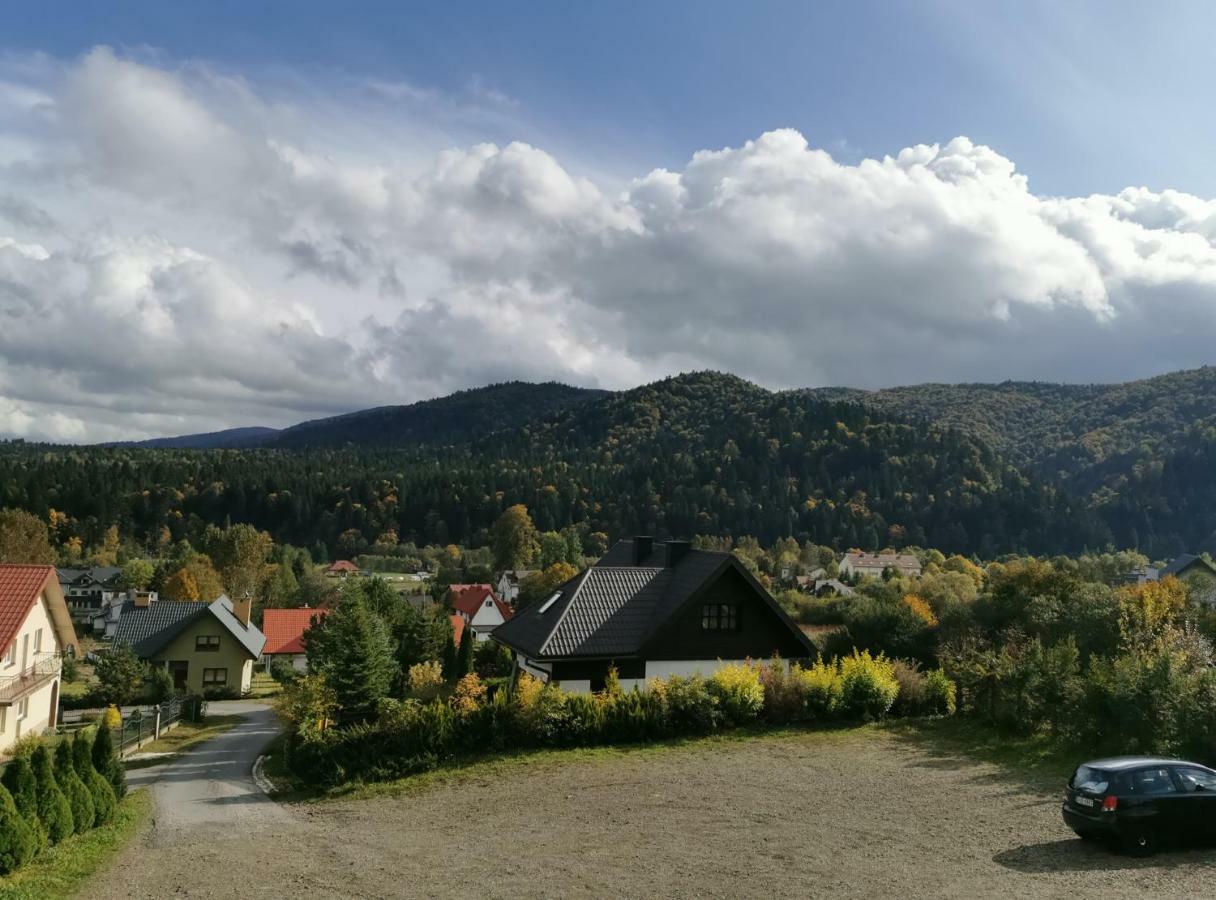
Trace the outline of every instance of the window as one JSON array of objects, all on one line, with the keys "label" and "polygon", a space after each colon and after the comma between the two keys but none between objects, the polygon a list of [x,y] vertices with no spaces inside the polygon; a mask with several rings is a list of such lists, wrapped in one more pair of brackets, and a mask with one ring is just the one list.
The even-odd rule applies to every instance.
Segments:
[{"label": "window", "polygon": [[492,607],[493,603],[491,599],[486,599],[484,606],[488,608],[488,607]]},{"label": "window", "polygon": [[17,641],[14,639],[10,645],[4,659],[5,666],[11,666],[15,664],[16,660]]},{"label": "window", "polygon": [[227,668],[216,668],[214,669],[203,669],[203,685],[225,685],[227,682]]},{"label": "window", "polygon": [[1202,791],[1207,792],[1216,792],[1216,774],[1199,769],[1187,768],[1175,768],[1175,772],[1181,782],[1184,792]]},{"label": "window", "polygon": [[1133,772],[1131,776],[1131,786],[1134,793],[1144,795],[1156,795],[1173,793],[1177,792],[1168,768],[1152,768]]},{"label": "window", "polygon": [[1096,794],[1101,794],[1106,792],[1109,786],[1109,773],[1086,766],[1080,766],[1075,772],[1071,782],[1073,788],[1080,791]]},{"label": "window", "polygon": [[42,648],[42,644],[43,630],[40,628],[35,630],[34,639],[34,652],[37,653],[41,652]]},{"label": "window", "polygon": [[214,652],[219,650],[220,644],[220,636],[200,635],[196,637],[196,651],[201,652]]},{"label": "window", "polygon": [[727,631],[738,631],[739,617],[738,612],[739,608],[737,604],[705,604],[702,610],[702,630]]},{"label": "window", "polygon": [[7,706],[0,706],[0,736],[5,733],[7,722]]},{"label": "window", "polygon": [[27,697],[19,700],[17,707],[17,714],[16,718],[19,723],[28,717],[29,703],[29,698]]}]

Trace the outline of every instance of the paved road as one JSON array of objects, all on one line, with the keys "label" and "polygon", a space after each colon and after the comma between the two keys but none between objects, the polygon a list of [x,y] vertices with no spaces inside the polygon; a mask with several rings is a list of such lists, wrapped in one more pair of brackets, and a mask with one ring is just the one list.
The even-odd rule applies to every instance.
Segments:
[{"label": "paved road", "polygon": [[[176,761],[128,772],[129,788],[148,787],[153,795],[153,825],[144,838],[126,850],[111,868],[98,877],[87,893],[101,897],[164,897],[176,893],[193,893],[186,882],[200,874],[196,866],[204,861],[199,848],[238,834],[247,839],[293,822],[292,813],[260,792],[252,778],[252,767],[262,751],[282,730],[272,708],[262,703],[243,701],[209,703],[209,712],[218,715],[242,715],[246,719],[228,731],[194,747]],[[142,869],[151,857],[163,857],[170,871],[164,872],[168,883],[150,883],[131,870]]]}]

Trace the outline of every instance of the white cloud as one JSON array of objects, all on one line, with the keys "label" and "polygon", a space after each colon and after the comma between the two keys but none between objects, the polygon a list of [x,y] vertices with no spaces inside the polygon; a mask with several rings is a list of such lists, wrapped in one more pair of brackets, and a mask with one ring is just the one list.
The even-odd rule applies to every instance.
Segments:
[{"label": "white cloud", "polygon": [[[792,130],[775,130],[735,148],[698,152],[679,170],[658,169],[611,190],[527,142],[466,143],[429,155],[399,141],[402,106],[429,138],[447,121],[442,109],[478,100],[512,111],[518,104],[476,78],[463,99],[421,86],[371,82],[356,89],[389,105],[352,103],[347,126],[326,109],[202,65],[153,66],[99,47],[76,62],[34,67],[26,85],[4,73],[0,146],[27,149],[0,167],[0,432],[66,440],[107,439],[258,423],[281,424],[333,411],[422,398],[502,378],[554,378],[618,388],[685,368],[718,367],[777,386],[1022,378],[1111,381],[1209,362],[1216,323],[1216,201],[1142,187],[1091,197],[1037,197],[1012,161],[963,137],[845,166]],[[392,122],[394,139],[345,145],[334,134],[369,135]]]}]

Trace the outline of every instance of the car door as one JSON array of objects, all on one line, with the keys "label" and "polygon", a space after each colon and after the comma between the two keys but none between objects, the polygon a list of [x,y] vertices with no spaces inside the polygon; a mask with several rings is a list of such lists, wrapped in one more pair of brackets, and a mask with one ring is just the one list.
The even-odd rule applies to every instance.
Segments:
[{"label": "car door", "polygon": [[1146,826],[1162,838],[1174,838],[1186,833],[1186,807],[1182,802],[1185,798],[1170,766],[1152,766],[1135,770],[1129,773],[1131,792],[1137,799],[1136,810],[1130,817],[1139,820],[1136,824]]},{"label": "car door", "polygon": [[1179,802],[1183,809],[1183,821],[1186,836],[1207,841],[1216,837],[1216,773],[1198,767],[1186,766],[1175,766],[1174,773],[1183,792]]}]

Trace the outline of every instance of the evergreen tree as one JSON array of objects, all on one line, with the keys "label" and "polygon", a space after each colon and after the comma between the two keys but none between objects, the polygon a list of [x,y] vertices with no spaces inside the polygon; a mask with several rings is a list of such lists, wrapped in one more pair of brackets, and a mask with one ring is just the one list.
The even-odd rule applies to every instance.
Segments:
[{"label": "evergreen tree", "polygon": [[[73,762],[78,775],[90,792],[93,801],[95,817],[93,822],[97,826],[104,825],[112,819],[116,811],[117,799],[113,788],[107,778],[97,771],[92,762],[93,745],[83,731],[78,731],[72,743]],[[109,730],[102,726],[98,732]]]},{"label": "evergreen tree", "polygon": [[0,876],[9,874],[32,860],[38,848],[38,842],[25,816],[20,813],[11,794],[4,785],[0,785]]},{"label": "evergreen tree", "polygon": [[456,667],[455,679],[458,679],[474,671],[475,645],[477,641],[474,631],[470,626],[466,625],[462,635]]},{"label": "evergreen tree", "polygon": [[0,781],[12,797],[18,811],[25,820],[33,835],[36,849],[40,850],[47,845],[47,835],[38,814],[38,799],[37,782],[27,759],[19,755],[7,764]]},{"label": "evergreen tree", "polygon": [[93,766],[111,785],[116,799],[120,799],[125,795],[127,787],[124,768],[113,746],[112,734],[110,729],[102,725],[97,728],[90,754]]},{"label": "evergreen tree", "polygon": [[[454,681],[458,676],[458,650],[455,643],[454,633],[450,627],[442,653],[442,670],[445,680]],[[470,630],[470,626],[466,624],[465,631]]]},{"label": "evergreen tree", "polygon": [[56,780],[67,797],[71,806],[73,821],[76,833],[81,833],[93,827],[96,821],[96,811],[91,792],[77,772],[74,764],[72,744],[65,739],[56,746],[54,757],[54,768]]},{"label": "evergreen tree", "polygon": [[336,608],[307,632],[306,652],[310,671],[324,676],[337,698],[340,722],[365,721],[374,717],[379,701],[390,694],[397,675],[389,633],[382,619],[368,609],[361,591],[351,590],[346,592]]},{"label": "evergreen tree", "polygon": [[75,826],[70,802],[56,781],[52,766],[51,755],[44,744],[40,744],[31,755],[30,762],[37,786],[38,798],[37,802],[39,819],[44,824],[50,844],[57,844],[75,831]]}]

